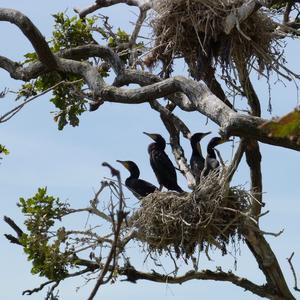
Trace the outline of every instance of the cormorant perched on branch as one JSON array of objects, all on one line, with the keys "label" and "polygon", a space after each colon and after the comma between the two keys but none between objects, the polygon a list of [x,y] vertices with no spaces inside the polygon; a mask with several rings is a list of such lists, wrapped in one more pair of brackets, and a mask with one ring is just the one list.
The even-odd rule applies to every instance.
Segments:
[{"label": "cormorant perched on branch", "polygon": [[204,173],[204,177],[208,175],[210,171],[215,170],[219,168],[219,162],[217,159],[216,154],[214,148],[218,145],[222,144],[231,140],[229,140],[225,138],[217,137],[215,137],[211,139],[207,146],[207,155],[206,159],[207,163],[206,169]]},{"label": "cormorant perched on branch", "polygon": [[138,166],[132,161],[124,161],[118,160],[116,161],[120,163],[130,172],[130,176],[125,180],[125,184],[128,189],[138,198],[144,197],[154,192],[157,188],[157,187],[150,183],[144,180],[140,179],[139,178],[140,172]]},{"label": "cormorant perched on branch", "polygon": [[190,160],[190,165],[192,173],[195,179],[197,184],[199,184],[200,178],[201,173],[204,168],[205,164],[205,159],[202,154],[200,143],[199,143],[202,138],[211,133],[212,132],[203,133],[199,132],[192,135],[190,141],[192,149],[192,154]]},{"label": "cormorant perched on branch", "polygon": [[148,151],[150,158],[150,163],[160,185],[160,191],[163,185],[169,190],[174,190],[178,192],[184,192],[177,183],[177,177],[175,168],[167,155],[164,150],[166,145],[164,138],[159,134],[153,134],[142,132],[154,140],[155,142],[150,144],[148,147]]}]

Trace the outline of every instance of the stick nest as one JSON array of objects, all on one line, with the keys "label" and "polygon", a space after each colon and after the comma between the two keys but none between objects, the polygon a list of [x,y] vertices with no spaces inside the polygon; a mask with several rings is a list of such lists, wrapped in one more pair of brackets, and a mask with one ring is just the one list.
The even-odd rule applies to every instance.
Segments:
[{"label": "stick nest", "polygon": [[233,66],[242,67],[257,62],[257,70],[261,73],[275,61],[280,55],[272,45],[277,38],[273,33],[275,27],[271,17],[261,11],[257,11],[240,24],[233,29],[230,34],[226,35],[224,31],[225,18],[231,13],[241,6],[245,2],[238,0],[163,0],[158,2],[155,15],[151,23],[154,31],[155,41],[155,45],[149,56],[145,59],[145,63],[149,66],[154,65],[156,61],[161,60],[170,73],[174,57],[183,57],[188,64],[192,76],[201,78],[201,74],[209,72],[209,67],[213,67],[213,62],[218,63],[226,75],[228,72],[228,67],[232,68]]},{"label": "stick nest", "polygon": [[212,172],[207,177],[202,179],[201,183],[192,193],[160,192],[156,192],[149,195],[141,200],[141,206],[132,218],[133,222],[133,227],[137,230],[139,238],[145,242],[150,252],[156,252],[161,254],[164,251],[175,251],[178,258],[181,255],[189,258],[194,253],[197,246],[200,246],[200,250],[207,250],[211,246],[216,246],[221,249],[222,253],[227,254],[226,246],[231,242],[235,242],[241,239],[241,234],[243,226],[250,204],[251,197],[249,193],[242,189],[237,187],[230,187],[224,183],[224,177],[220,181],[218,173]]}]

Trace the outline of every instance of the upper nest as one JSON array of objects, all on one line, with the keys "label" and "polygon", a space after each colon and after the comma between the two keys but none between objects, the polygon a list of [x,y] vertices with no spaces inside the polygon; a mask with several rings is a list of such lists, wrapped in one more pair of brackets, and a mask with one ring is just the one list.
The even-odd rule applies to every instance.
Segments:
[{"label": "upper nest", "polygon": [[248,192],[236,187],[230,187],[224,183],[225,175],[220,181],[216,172],[212,172],[207,177],[202,179],[201,183],[192,193],[160,192],[153,193],[142,199],[141,206],[135,214],[133,218],[133,222],[132,226],[137,229],[139,239],[145,241],[149,250],[161,252],[164,250],[176,251],[177,256],[182,255],[189,257],[194,253],[196,246],[200,246],[200,250],[212,245],[221,249],[224,255],[226,252],[226,246],[230,241],[234,242],[236,237],[240,239],[244,221],[250,204],[250,196]]},{"label": "upper nest", "polygon": [[274,24],[269,16],[259,11],[255,12],[227,35],[224,32],[224,24],[226,16],[233,12],[245,2],[237,0],[165,0],[157,2],[156,13],[151,23],[154,31],[155,39],[155,45],[150,55],[145,62],[151,65],[158,60],[162,60],[165,65],[171,66],[174,58],[179,56],[184,58],[189,65],[191,73],[196,72],[200,73],[207,71],[207,66],[212,64],[214,59],[224,69],[233,64],[241,66],[251,62],[253,58],[257,63],[258,70],[262,72],[265,68],[271,64],[274,56],[279,54],[272,49],[272,43],[276,37],[272,34],[274,30]]}]

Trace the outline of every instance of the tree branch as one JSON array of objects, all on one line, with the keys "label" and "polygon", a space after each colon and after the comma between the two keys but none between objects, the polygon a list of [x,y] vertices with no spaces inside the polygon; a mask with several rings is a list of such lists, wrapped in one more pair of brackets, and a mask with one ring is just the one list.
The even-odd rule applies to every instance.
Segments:
[{"label": "tree branch", "polygon": [[285,147],[300,151],[300,145],[286,137],[281,138],[269,136],[267,132],[259,127],[267,121],[261,118],[246,115],[235,112],[226,105],[210,91],[204,83],[191,80],[184,77],[177,76],[141,88],[133,89],[124,89],[111,86],[106,86],[102,91],[101,96],[104,101],[128,104],[139,104],[147,102],[179,92],[185,93],[191,103],[182,102],[180,98],[173,99],[174,103],[183,110],[191,111],[191,107],[205,115],[220,126],[223,134],[229,137],[234,135],[242,137],[256,139],[264,143]]},{"label": "tree branch", "polygon": [[61,81],[48,89],[47,89],[39,94],[29,98],[9,111],[3,115],[0,116],[0,123],[3,123],[8,121],[9,120],[16,114],[26,105],[32,101],[49,92],[50,91],[63,84],[66,85],[72,85],[80,81],[81,81],[81,79],[79,80],[70,82],[66,81]]},{"label": "tree branch", "polygon": [[12,219],[6,216],[4,216],[4,220],[16,233],[19,239],[20,238],[21,238],[24,232],[23,231]]},{"label": "tree branch", "polygon": [[[257,219],[261,212],[262,202],[262,193],[263,187],[262,183],[261,162],[262,157],[261,156],[259,145],[255,138],[247,141],[246,152],[246,161],[250,169],[251,187],[251,194],[255,200],[252,204],[252,215]],[[252,117],[253,116],[260,117],[261,115],[261,107],[259,99],[253,86],[246,68],[243,64],[237,64],[237,69],[240,83],[246,98],[250,107]]]},{"label": "tree branch", "polygon": [[[91,57],[98,57],[104,60],[110,64],[116,74],[121,74],[124,70],[124,65],[118,56],[108,47],[92,44],[90,44],[64,50],[56,54],[55,53],[56,59],[60,58],[64,58],[68,59],[77,60],[87,59]],[[24,67],[18,63],[11,60],[3,56],[0,56],[0,68],[2,68],[8,72],[12,78],[25,81],[28,81],[48,72],[49,70],[40,62],[35,62],[28,65]]]},{"label": "tree branch", "polygon": [[228,168],[228,176],[227,181],[230,182],[239,165],[245,151],[246,145],[246,143],[244,139],[241,139],[238,147],[233,158],[231,163]]},{"label": "tree branch", "polygon": [[126,4],[129,6],[134,6],[139,7],[139,8],[144,10],[148,9],[152,7],[152,1],[150,0],[96,0],[94,4],[86,8],[82,9],[75,8],[74,11],[79,14],[80,18],[84,18],[85,17],[89,14],[94,12],[99,9],[106,7],[112,6],[118,4]]},{"label": "tree branch", "polygon": [[289,264],[292,271],[292,272],[294,279],[294,290],[299,292],[300,290],[297,285],[297,278],[296,273],[294,267],[292,263],[292,259],[294,255],[294,251],[289,258],[287,258]]},{"label": "tree branch", "polygon": [[[93,300],[97,292],[101,285],[107,282],[112,278],[114,270],[116,266],[116,259],[118,251],[117,249],[119,241],[122,224],[128,214],[124,210],[124,199],[120,174],[120,172],[114,168],[107,163],[105,161],[102,165],[109,168],[111,170],[112,176],[116,176],[118,181],[118,193],[119,205],[117,213],[117,221],[116,225],[113,218],[113,227],[114,239],[112,245],[105,263],[102,269],[95,285],[88,299],[89,300]],[[105,281],[104,278],[109,270],[111,270],[110,274]],[[112,270],[110,267],[111,262],[113,262]]]},{"label": "tree branch", "polygon": [[[231,109],[212,93],[203,82],[198,82],[179,76],[167,79],[136,89],[124,89],[106,85],[96,68],[85,62],[80,62],[69,59],[57,58],[57,70],[63,72],[68,72],[80,75],[84,78],[86,82],[93,94],[94,99],[101,104],[105,101],[109,102],[129,104],[139,104],[148,102],[177,93],[183,93],[187,97],[175,96],[169,97],[172,101],[183,110],[188,111],[197,111],[205,115],[220,126],[224,134],[228,136],[234,135],[243,137],[256,139],[264,143],[285,147],[300,151],[300,146],[296,142],[286,138],[282,138],[270,137],[260,126],[266,122],[266,120],[237,113]],[[133,72],[121,72],[122,82],[129,82],[130,80],[144,82],[142,83],[155,81],[155,77],[143,72]],[[35,62],[34,64],[26,68],[19,67],[14,70],[13,77],[17,79],[24,79],[24,75],[28,80],[28,68],[36,77],[38,69],[40,71],[42,66]],[[7,65],[5,70],[10,71]],[[116,83],[120,84],[120,80]],[[12,69],[12,64],[9,65]]]},{"label": "tree branch", "polygon": [[263,6],[269,8],[275,4],[278,3],[283,2],[283,0],[251,0],[247,0],[238,8],[234,10],[225,18],[224,27],[224,31],[226,34],[230,34],[230,33],[237,24],[241,24],[244,21],[256,11],[262,7]]},{"label": "tree branch", "polygon": [[183,275],[175,277],[161,274],[155,272],[151,273],[146,273],[138,271],[132,267],[120,269],[119,274],[127,276],[129,281],[145,280],[163,283],[174,284],[181,284],[187,281],[192,280],[212,280],[230,282],[251,292],[259,296],[264,297],[268,297],[271,299],[274,295],[273,291],[268,287],[264,285],[261,286],[257,285],[245,278],[239,277],[231,272],[227,272],[219,271],[214,272],[210,270],[204,270],[200,272],[190,271]]},{"label": "tree branch", "polygon": [[229,34],[236,25],[238,23],[240,24],[250,16],[253,12],[261,7],[255,0],[248,0],[242,5],[227,16],[224,23],[224,33]]},{"label": "tree branch", "polygon": [[285,279],[278,262],[276,257],[273,252],[270,246],[259,229],[260,228],[253,229],[254,224],[251,225],[245,228],[244,237],[245,235],[247,245],[248,247],[255,257],[259,267],[265,275],[268,284],[274,291],[274,292],[277,297],[269,298],[271,299],[294,300],[295,298],[291,293],[286,283]]},{"label": "tree branch", "polygon": [[7,21],[18,26],[20,30],[21,30],[31,43],[35,50],[38,56],[40,61],[50,70],[55,69],[57,65],[55,57],[51,51],[46,41],[39,30],[37,28],[31,21],[31,20],[24,15],[20,12],[16,10],[10,9],[0,8],[0,21]]}]

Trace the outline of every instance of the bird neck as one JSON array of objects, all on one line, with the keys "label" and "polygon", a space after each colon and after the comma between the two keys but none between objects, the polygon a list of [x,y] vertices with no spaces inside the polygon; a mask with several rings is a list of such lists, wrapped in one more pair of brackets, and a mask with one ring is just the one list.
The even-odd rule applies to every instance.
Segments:
[{"label": "bird neck", "polygon": [[219,143],[219,138],[214,138],[208,143],[207,148],[207,153],[209,157],[216,158],[216,155],[214,147],[218,145]]},{"label": "bird neck", "polygon": [[214,148],[216,144],[214,143],[209,143],[207,147],[207,155],[212,158],[216,158],[216,154]]},{"label": "bird neck", "polygon": [[140,172],[138,167],[136,166],[131,166],[130,171],[129,169],[130,173],[130,176],[127,178],[132,179],[138,179],[140,175]]},{"label": "bird neck", "polygon": [[192,149],[192,154],[195,155],[202,156],[202,152],[201,147],[199,142],[193,142],[191,143]]},{"label": "bird neck", "polygon": [[208,146],[207,151],[207,155],[212,158],[216,158],[216,154],[214,148],[210,147],[210,149]]},{"label": "bird neck", "polygon": [[148,148],[148,152],[150,152],[155,149],[156,150],[164,150],[166,146],[166,143],[164,139],[162,138],[159,139],[155,142],[150,144]]}]

